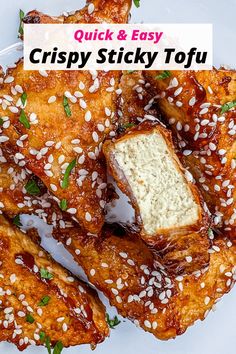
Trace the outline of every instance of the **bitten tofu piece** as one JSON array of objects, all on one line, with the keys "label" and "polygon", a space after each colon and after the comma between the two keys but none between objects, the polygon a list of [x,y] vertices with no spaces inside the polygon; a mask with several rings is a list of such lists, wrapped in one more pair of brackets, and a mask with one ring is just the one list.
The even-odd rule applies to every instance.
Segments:
[{"label": "bitten tofu piece", "polygon": [[200,195],[197,189],[190,179],[191,175],[183,169],[176,154],[170,133],[162,125],[145,122],[136,128],[132,129],[125,135],[113,142],[105,142],[104,151],[110,171],[122,191],[129,197],[136,212],[137,221],[140,226],[141,236],[145,242],[161,254],[165,265],[177,273],[190,272],[200,269],[208,264],[209,258],[208,252],[209,242],[208,238],[209,220]]},{"label": "bitten tofu piece", "polygon": [[70,273],[51,259],[49,255],[45,252],[26,235],[11,225],[2,215],[0,221],[0,341],[13,342],[21,351],[30,345],[54,345],[67,347],[82,344],[88,344],[95,345],[103,341],[109,333],[105,318],[105,310],[96,293],[83,283],[72,277]]}]

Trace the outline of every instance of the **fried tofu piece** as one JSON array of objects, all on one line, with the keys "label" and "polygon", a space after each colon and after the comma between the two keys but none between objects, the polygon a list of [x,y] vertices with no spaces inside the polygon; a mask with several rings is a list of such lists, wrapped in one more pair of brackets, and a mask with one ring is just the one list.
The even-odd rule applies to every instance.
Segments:
[{"label": "fried tofu piece", "polygon": [[182,160],[190,169],[203,196],[214,216],[215,227],[234,241],[236,240],[236,162],[235,158],[236,144],[236,111],[235,107],[236,93],[236,71],[230,70],[218,70],[214,69],[210,71],[172,71],[170,77],[163,80],[156,79],[160,72],[145,72],[144,75],[149,82],[158,102],[161,112],[177,138],[183,154]]},{"label": "fried tofu piece", "polygon": [[137,223],[139,224],[141,236],[145,242],[161,255],[163,263],[169,270],[179,274],[192,272],[207,266],[209,259],[208,249],[209,247],[208,230],[210,226],[208,215],[205,210],[202,198],[196,187],[189,178],[188,173],[183,168],[177,157],[170,132],[161,125],[145,122],[136,127],[131,129],[128,133],[113,141],[107,141],[104,145],[103,149],[110,172],[116,181],[119,187],[129,198],[135,210]]},{"label": "fried tofu piece", "polygon": [[105,317],[105,309],[95,292],[87,287],[84,283],[73,278],[70,273],[66,271],[56,263],[38,246],[31,241],[29,237],[10,225],[8,221],[1,215],[0,220],[0,301],[0,341],[13,342],[21,351],[29,345],[43,345],[47,336],[53,346],[60,341],[65,347],[88,343],[94,345],[103,341],[109,332]]},{"label": "fried tofu piece", "polygon": [[235,273],[236,251],[235,246],[223,239],[214,241],[214,245],[211,251],[209,268],[190,275],[174,277],[169,274],[135,232],[124,229],[117,225],[108,225],[104,228],[102,238],[93,237],[88,240],[81,230],[66,223],[66,227],[59,229],[55,228],[53,235],[57,240],[61,241],[77,262],[82,266],[90,281],[94,285],[107,296],[111,304],[116,307],[119,313],[158,338],[164,340],[170,339],[182,334],[197,320],[204,320],[206,316],[220,298],[231,289],[235,281]]},{"label": "fried tofu piece", "polygon": [[120,314],[128,318],[145,330],[151,332],[158,338],[167,340],[183,333],[198,319],[203,320],[214,305],[223,295],[229,291],[234,284],[235,278],[236,249],[231,243],[224,239],[215,240],[210,252],[210,267],[191,275],[174,277],[167,269],[162,266],[161,261],[144,243],[136,232],[125,229],[117,225],[108,225],[103,229],[102,237],[98,238],[94,236],[89,237],[69,218],[68,214],[62,212],[54,201],[50,199],[51,206],[40,214],[48,223],[53,225],[53,237],[64,245],[74,258],[83,268],[91,283],[104,293],[108,298],[111,304],[115,306]]},{"label": "fried tofu piece", "polygon": [[[84,228],[92,233],[98,233],[101,229],[104,222],[104,209],[106,202],[106,170],[103,155],[101,151],[103,142],[106,137],[113,133],[117,119],[117,108],[119,96],[118,90],[121,75],[119,71],[102,72],[74,71],[56,71],[40,72],[23,70],[23,62],[19,61],[15,68],[9,70],[4,80],[4,84],[0,90],[0,113],[6,123],[0,138],[1,143],[14,149],[14,159],[21,167],[25,167],[38,177],[54,195],[58,198],[58,202],[67,200],[67,210],[80,224]],[[108,1],[106,5],[104,1],[94,1],[95,8],[91,15],[91,4],[77,13],[73,21],[80,23],[93,23],[95,18],[113,23],[119,16],[119,22],[126,22],[128,16],[131,1]],[[117,12],[112,15],[112,10]]]}]

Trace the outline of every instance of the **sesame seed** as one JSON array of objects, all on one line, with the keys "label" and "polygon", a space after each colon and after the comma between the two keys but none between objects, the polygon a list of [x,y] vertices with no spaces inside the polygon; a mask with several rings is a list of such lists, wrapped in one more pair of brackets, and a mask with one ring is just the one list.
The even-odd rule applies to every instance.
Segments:
[{"label": "sesame seed", "polygon": [[48,73],[44,70],[39,70],[39,74],[44,77],[48,77]]},{"label": "sesame seed", "polygon": [[174,93],[175,98],[177,96],[182,92],[183,88],[182,87],[180,87],[177,89],[176,90]]},{"label": "sesame seed", "polygon": [[88,122],[91,120],[92,116],[91,117],[91,112],[89,111],[87,111],[85,115],[85,121]]},{"label": "sesame seed", "polygon": [[90,222],[92,219],[91,214],[88,212],[86,212],[85,217],[86,221]]},{"label": "sesame seed", "polygon": [[49,105],[50,104],[55,102],[56,100],[56,96],[51,96],[48,100]]},{"label": "sesame seed", "polygon": [[196,98],[194,97],[192,97],[189,101],[189,105],[192,106],[194,106],[196,102]]},{"label": "sesame seed", "polygon": [[80,106],[82,109],[86,109],[87,105],[86,102],[82,99],[79,100]]},{"label": "sesame seed", "polygon": [[94,4],[92,3],[90,3],[88,7],[88,14],[90,15],[94,12],[95,8]]},{"label": "sesame seed", "polygon": [[150,321],[146,320],[144,322],[145,327],[150,328],[152,327]]}]

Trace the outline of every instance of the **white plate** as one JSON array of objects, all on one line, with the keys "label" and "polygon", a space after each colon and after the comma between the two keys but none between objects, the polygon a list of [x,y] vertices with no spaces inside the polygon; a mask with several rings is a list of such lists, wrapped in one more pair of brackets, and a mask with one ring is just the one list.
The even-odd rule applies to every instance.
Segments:
[{"label": "white plate", "polygon": [[[204,322],[198,322],[183,335],[175,340],[164,342],[157,340],[151,335],[144,332],[125,320],[111,333],[111,337],[97,347],[95,354],[205,354],[231,354],[235,353],[236,339],[235,333],[236,323],[236,308],[235,304],[236,288],[228,295],[224,296],[222,301],[217,306],[217,312],[211,312]],[[131,22],[168,23],[172,22],[195,23],[214,23],[214,64],[217,67],[225,63],[235,68],[236,49],[235,42],[235,20],[236,0],[228,0],[227,2],[211,0],[141,0],[141,9],[133,9]],[[84,5],[82,0],[56,0],[45,1],[39,0],[13,0],[2,3],[0,15],[0,31],[1,35],[0,50],[9,46],[17,41],[18,15],[20,7],[26,12],[35,8],[41,11],[54,15],[60,14],[64,11],[69,11],[77,9]],[[55,258],[76,274],[84,277],[83,273],[79,267],[73,263],[71,256],[59,246],[52,239],[44,237],[43,246],[52,253]],[[18,50],[14,49],[0,57],[0,64],[8,64],[19,57]],[[81,346],[63,350],[67,354],[91,354],[90,346]],[[0,343],[0,354],[14,354],[18,353],[17,349],[12,345],[5,343]],[[29,354],[39,354],[48,352],[45,348],[30,347],[25,352]],[[127,214],[127,204],[124,203],[119,209],[120,218],[124,219]],[[41,234],[45,234],[45,226],[41,224],[40,228]],[[112,314],[116,311],[108,306],[107,312]],[[101,294],[102,299],[107,302]]]}]

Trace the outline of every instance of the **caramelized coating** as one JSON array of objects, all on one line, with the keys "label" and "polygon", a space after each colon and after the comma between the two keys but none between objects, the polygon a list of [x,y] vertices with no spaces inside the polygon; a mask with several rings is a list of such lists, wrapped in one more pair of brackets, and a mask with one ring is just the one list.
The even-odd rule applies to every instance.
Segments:
[{"label": "caramelized coating", "polygon": [[[106,173],[101,148],[105,137],[111,135],[117,119],[116,113],[119,95],[118,91],[121,73],[117,71],[109,72],[63,71],[40,72],[23,70],[23,63],[21,60],[14,69],[9,70],[0,91],[0,115],[4,117],[5,124],[0,138],[2,143],[13,148],[15,153],[14,158],[20,166],[25,166],[37,176],[57,198],[58,203],[63,200],[67,200],[67,211],[76,218],[82,227],[92,233],[96,233],[100,231],[104,222],[104,208],[106,201]],[[104,1],[94,1],[95,10],[91,13],[91,4],[77,13],[73,21],[93,23],[95,18],[113,23],[119,16],[119,22],[126,22],[130,6],[130,1],[113,1],[107,1],[107,5],[103,9]],[[22,93],[27,95],[26,101],[22,103]]]},{"label": "caramelized coating", "polygon": [[[102,342],[109,332],[105,319],[105,309],[95,293],[84,284],[75,279],[71,275],[55,262],[38,246],[31,241],[29,237],[13,227],[1,216],[0,221],[0,296],[1,300],[0,323],[0,341],[13,342],[21,351],[29,345],[43,345],[47,335],[54,346],[58,341],[62,342],[64,347],[88,343],[93,345]],[[39,338],[44,336],[44,341]]]},{"label": "caramelized coating", "polygon": [[121,97],[119,127],[119,132],[123,132],[125,129],[132,127],[133,124],[139,123],[146,119],[150,119],[156,120],[159,115],[157,108],[153,106],[152,94],[149,89],[150,85],[146,83],[142,71],[125,71],[122,76],[120,84],[120,89],[122,90]]},{"label": "caramelized coating", "polygon": [[89,239],[77,228],[71,227],[66,222],[67,228],[54,230],[54,236],[57,240],[62,242],[78,263],[82,266],[90,281],[94,285],[105,294],[121,315],[128,318],[145,330],[150,332],[160,339],[166,340],[182,334],[197,320],[203,320],[214,305],[222,296],[230,290],[234,283],[236,254],[235,246],[225,240],[216,240],[212,249],[209,269],[186,276],[174,278],[167,273],[144,243],[139,238],[135,233],[114,226],[106,226],[103,232],[103,237],[98,239],[94,237]]},{"label": "caramelized coating", "polygon": [[[180,276],[176,278],[170,275],[153,254],[135,232],[129,231],[115,225],[105,227],[100,238],[93,236],[88,237],[76,224],[71,221],[67,214],[62,214],[57,205],[52,199],[44,199],[47,207],[41,208],[40,216],[54,227],[53,237],[64,244],[74,258],[83,268],[88,277],[90,282],[103,292],[117,309],[121,315],[130,319],[145,330],[154,334],[158,338],[167,340],[183,333],[198,319],[203,320],[216,301],[231,289],[234,283],[235,273],[236,250],[230,243],[223,239],[215,241],[210,251],[210,268],[184,277]],[[39,198],[31,197],[32,205],[37,204]],[[32,206],[28,208],[28,212],[32,214]]]},{"label": "caramelized coating", "polygon": [[[111,174],[119,187],[130,199],[136,213],[136,220],[140,228],[140,234],[144,241],[157,252],[161,257],[163,265],[170,271],[176,274],[189,273],[203,268],[208,265],[209,259],[208,249],[209,245],[208,232],[210,225],[209,218],[202,197],[194,184],[188,179],[188,175],[181,164],[176,154],[172,139],[171,133],[160,124],[152,123],[147,121],[134,128],[130,129],[128,133],[111,142],[107,141],[103,146],[103,150],[106,157],[108,167]],[[157,134],[163,137],[168,149],[171,153],[176,170],[183,180],[181,183],[185,184],[186,188],[198,210],[197,213],[199,217],[190,224],[185,226],[178,226],[177,218],[171,227],[161,229],[157,228],[154,234],[148,233],[145,226],[145,222],[142,218],[142,212],[141,207],[134,194],[131,186],[124,172],[119,165],[116,154],[116,145],[129,141],[140,136],[149,136]],[[147,209],[149,208],[150,199],[154,199],[148,191],[154,188],[153,185],[159,179],[160,183],[164,178],[157,173],[153,178],[152,185],[146,187],[146,193],[150,194],[149,198],[142,197]],[[149,215],[149,223],[155,223],[154,218],[157,218],[158,213],[164,213],[157,208],[154,215]],[[141,185],[144,184],[145,173],[137,178],[136,183]],[[136,154],[142,154],[140,150],[136,151],[135,147],[131,147],[130,152],[131,156],[136,156]],[[170,209],[166,208],[166,213],[171,214],[175,214],[175,209]],[[164,203],[168,203],[168,198],[166,194]],[[142,149],[141,142],[138,149]],[[170,158],[165,155],[165,159]],[[145,166],[140,167],[145,170]],[[166,189],[167,185],[162,187]],[[125,160],[124,165],[126,164],[127,160]],[[181,201],[181,197],[177,200]],[[183,199],[182,203],[186,203]]]},{"label": "caramelized coating", "polygon": [[[234,241],[236,237],[236,162],[235,158],[236,144],[236,111],[235,107],[236,93],[236,72],[227,70],[215,70],[209,71],[171,71],[171,77],[163,80],[155,79],[159,72],[145,72],[146,79],[150,82],[161,111],[177,138],[183,155],[183,160],[190,169],[211,211],[215,216],[215,226]],[[229,102],[233,103],[231,110],[225,111],[230,108],[225,105]]]},{"label": "caramelized coating", "polygon": [[132,4],[132,0],[94,0],[90,1],[87,1],[87,5],[83,9],[57,17],[44,14],[35,10],[31,11],[27,14],[23,20],[24,23],[34,23],[38,24],[42,23],[46,24],[51,23],[109,23],[124,23],[128,22],[130,9]]}]

